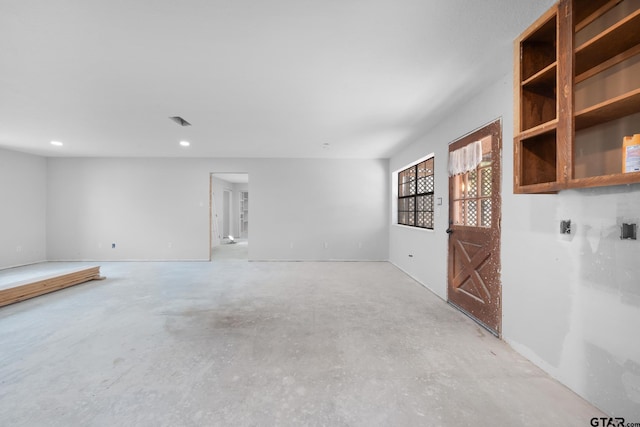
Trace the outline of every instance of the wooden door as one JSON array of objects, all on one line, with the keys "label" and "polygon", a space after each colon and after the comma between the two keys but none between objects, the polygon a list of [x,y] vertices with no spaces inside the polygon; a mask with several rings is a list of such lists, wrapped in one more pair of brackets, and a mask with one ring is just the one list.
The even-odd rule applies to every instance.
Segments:
[{"label": "wooden door", "polygon": [[482,155],[479,163],[474,169],[449,177],[449,185],[450,215],[448,265],[448,301],[498,336],[501,331],[500,233],[501,209],[500,187],[501,178],[501,122],[498,120],[452,143],[449,148],[449,158],[454,157],[454,152],[477,141],[481,141]]}]

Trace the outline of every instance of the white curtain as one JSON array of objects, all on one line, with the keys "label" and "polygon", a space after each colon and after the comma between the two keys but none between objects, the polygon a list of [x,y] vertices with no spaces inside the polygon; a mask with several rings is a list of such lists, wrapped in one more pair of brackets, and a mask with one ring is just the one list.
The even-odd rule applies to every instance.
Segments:
[{"label": "white curtain", "polygon": [[482,159],[482,145],[481,141],[474,141],[464,147],[449,153],[449,176],[452,176],[465,173],[475,169],[480,163]]}]

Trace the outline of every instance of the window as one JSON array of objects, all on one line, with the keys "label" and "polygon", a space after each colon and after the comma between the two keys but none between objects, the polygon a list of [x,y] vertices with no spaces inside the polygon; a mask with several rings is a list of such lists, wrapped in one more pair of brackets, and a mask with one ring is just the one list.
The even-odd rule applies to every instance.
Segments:
[{"label": "window", "polygon": [[478,142],[482,145],[482,156],[479,163],[474,168],[463,173],[458,174],[452,177],[453,181],[452,206],[453,211],[452,216],[453,224],[458,225],[476,227],[492,227],[492,166],[491,137],[487,137]]},{"label": "window", "polygon": [[429,229],[433,229],[434,213],[434,159],[433,157],[403,170],[398,173],[398,224],[411,226]]}]

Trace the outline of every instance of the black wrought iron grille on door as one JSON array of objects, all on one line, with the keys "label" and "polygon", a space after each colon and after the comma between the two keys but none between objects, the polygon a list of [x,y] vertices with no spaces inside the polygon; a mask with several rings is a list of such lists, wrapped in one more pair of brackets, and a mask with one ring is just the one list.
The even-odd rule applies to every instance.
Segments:
[{"label": "black wrought iron grille on door", "polygon": [[429,229],[433,229],[434,195],[434,159],[433,157],[403,170],[398,173],[398,224]]}]

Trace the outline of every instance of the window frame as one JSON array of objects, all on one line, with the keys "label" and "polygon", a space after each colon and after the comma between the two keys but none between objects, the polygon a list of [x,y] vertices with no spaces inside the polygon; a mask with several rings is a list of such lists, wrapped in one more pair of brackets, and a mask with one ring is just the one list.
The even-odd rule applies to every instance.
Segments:
[{"label": "window frame", "polygon": [[[426,230],[434,230],[435,224],[435,156],[430,155],[409,166],[397,171],[395,174],[397,180],[396,209],[396,224],[402,226]],[[420,180],[424,180],[424,191],[420,191]],[[420,213],[424,214],[420,220]],[[410,189],[413,181],[413,190]],[[408,195],[406,189],[409,188]]]}]

